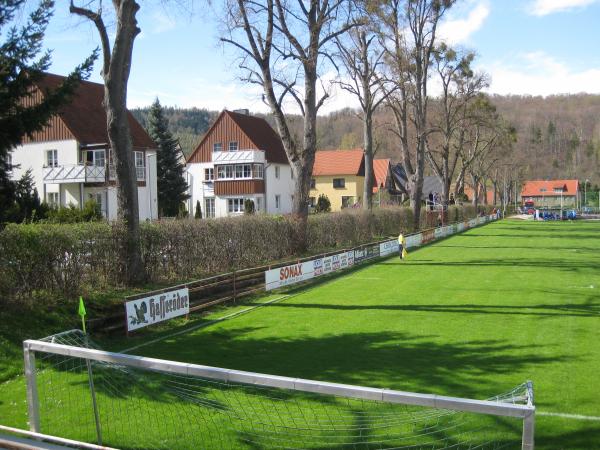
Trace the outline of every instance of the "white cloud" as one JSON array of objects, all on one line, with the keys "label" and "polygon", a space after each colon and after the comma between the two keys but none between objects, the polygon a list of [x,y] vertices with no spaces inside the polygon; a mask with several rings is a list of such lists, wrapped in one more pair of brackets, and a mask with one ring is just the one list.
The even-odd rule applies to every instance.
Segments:
[{"label": "white cloud", "polygon": [[530,8],[530,12],[532,15],[541,16],[547,15],[559,12],[563,12],[579,8],[583,8],[599,1],[597,0],[535,0]]},{"label": "white cloud", "polygon": [[512,94],[519,95],[538,95],[545,96],[557,94],[600,93],[600,67],[587,69],[579,71],[572,70],[567,64],[543,52],[535,52],[518,55],[509,62],[499,60],[490,67],[480,67],[491,74],[492,80],[489,92],[504,95]]},{"label": "white cloud", "polygon": [[[483,25],[490,13],[490,7],[488,1],[484,0],[477,3],[469,12],[467,16],[461,18],[454,16],[450,17],[440,25],[439,33],[439,37],[451,45],[462,44],[468,41],[472,34],[479,30]],[[469,6],[474,4],[470,1]]]},{"label": "white cloud", "polygon": [[153,12],[152,16],[151,33],[156,34],[161,33],[172,30],[177,26],[177,22],[174,18],[169,16],[165,11],[160,11],[158,10]]}]

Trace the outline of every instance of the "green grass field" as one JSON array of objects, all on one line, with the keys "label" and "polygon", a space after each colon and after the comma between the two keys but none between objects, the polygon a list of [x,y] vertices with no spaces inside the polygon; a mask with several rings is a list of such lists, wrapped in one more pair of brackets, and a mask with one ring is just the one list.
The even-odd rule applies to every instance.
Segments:
[{"label": "green grass field", "polygon": [[[291,297],[250,313],[137,349],[134,354],[194,363],[303,378],[482,399],[508,390],[526,380],[533,380],[536,397],[536,449],[600,449],[600,392],[596,383],[600,375],[600,222],[546,223],[504,221],[477,228],[412,252],[405,262],[392,258],[287,293]],[[0,385],[0,423],[24,426],[23,378]],[[256,300],[261,301],[283,295],[279,293]]]}]

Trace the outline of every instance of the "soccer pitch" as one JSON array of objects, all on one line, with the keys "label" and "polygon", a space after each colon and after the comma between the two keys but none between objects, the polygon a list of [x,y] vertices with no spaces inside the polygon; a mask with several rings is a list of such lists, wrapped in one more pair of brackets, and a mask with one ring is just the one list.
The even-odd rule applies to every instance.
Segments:
[{"label": "soccer pitch", "polygon": [[597,384],[600,374],[600,222],[540,222],[502,221],[474,229],[412,252],[405,261],[391,258],[292,293],[285,300],[227,321],[136,350],[136,354],[236,369],[328,381],[482,399],[507,390],[526,380],[533,380],[536,397],[536,447],[542,449],[600,449],[600,391]]},{"label": "soccer pitch", "polygon": [[[595,383],[600,373],[600,222],[573,222],[555,223],[502,221],[474,229],[411,252],[405,262],[392,257],[303,287],[266,296],[255,302],[281,298],[281,300],[233,318],[140,347],[130,353],[150,357],[278,375],[408,391],[483,399],[507,391],[526,380],[534,381],[536,412],[536,449],[600,449],[600,391]],[[0,387],[0,412],[11,398],[7,385]],[[153,406],[158,418],[168,407],[160,399]],[[74,387],[86,385],[84,376],[71,380]],[[130,387],[132,396],[145,387]]]}]

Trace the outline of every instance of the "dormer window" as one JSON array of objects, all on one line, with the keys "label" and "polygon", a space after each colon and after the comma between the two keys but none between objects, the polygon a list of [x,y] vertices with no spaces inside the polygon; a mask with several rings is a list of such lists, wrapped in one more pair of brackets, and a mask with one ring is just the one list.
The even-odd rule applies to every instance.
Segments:
[{"label": "dormer window", "polygon": [[238,142],[236,141],[232,141],[228,143],[230,144],[229,145],[228,150],[231,152],[238,151]]},{"label": "dormer window", "polygon": [[223,149],[223,144],[221,142],[217,142],[213,144],[213,152],[221,152]]}]

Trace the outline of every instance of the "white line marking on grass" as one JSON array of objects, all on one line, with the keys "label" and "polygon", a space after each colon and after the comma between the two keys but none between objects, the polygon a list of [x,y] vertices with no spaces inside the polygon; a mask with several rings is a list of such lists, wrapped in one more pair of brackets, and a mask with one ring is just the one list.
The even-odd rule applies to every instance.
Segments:
[{"label": "white line marking on grass", "polygon": [[545,412],[539,411],[541,412],[536,412],[536,415],[543,416],[547,416],[564,418],[569,419],[589,421],[600,421],[600,416],[592,416],[572,414],[565,413]]},{"label": "white line marking on grass", "polygon": [[267,306],[273,303],[299,295],[299,294],[285,295],[249,308],[229,314],[220,318],[211,320],[207,322],[184,329],[143,343],[121,350],[121,353],[126,353],[161,341],[173,337],[190,332],[236,317],[254,310],[264,306]]}]

